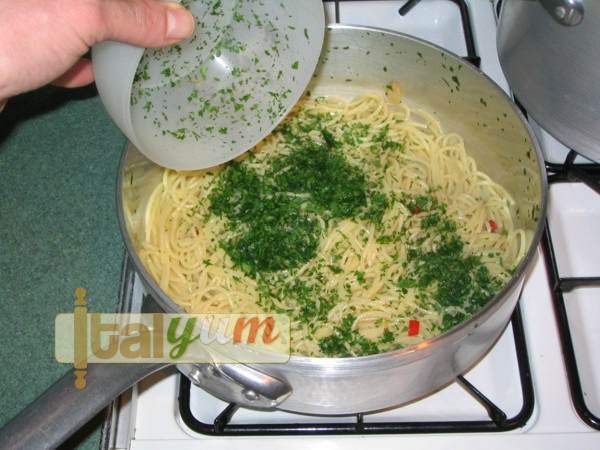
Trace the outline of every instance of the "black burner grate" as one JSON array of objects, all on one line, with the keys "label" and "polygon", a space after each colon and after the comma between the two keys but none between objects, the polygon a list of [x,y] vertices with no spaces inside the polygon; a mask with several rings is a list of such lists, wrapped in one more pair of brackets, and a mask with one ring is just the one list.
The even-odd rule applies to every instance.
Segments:
[{"label": "black burner grate", "polygon": [[[480,68],[481,59],[476,50],[475,42],[469,10],[466,0],[447,0],[457,5],[460,11],[463,32],[467,51],[467,55],[463,57],[463,59]],[[324,3],[334,3],[335,11],[335,22],[340,24],[340,3],[351,1],[377,1],[375,0],[323,0]],[[409,0],[399,9],[398,13],[403,16],[407,15],[411,10],[421,2],[421,0]]]},{"label": "black burner grate", "polygon": [[575,164],[574,162],[578,155],[575,151],[571,150],[563,164],[550,163],[546,163],[546,167],[549,174],[548,179],[550,183],[563,182],[582,182],[600,195],[600,164]]},{"label": "black burner grate", "polygon": [[531,373],[520,310],[517,306],[511,320],[518,365],[523,402],[520,412],[509,419],[505,412],[490,400],[463,376],[458,376],[456,380],[464,389],[466,393],[476,399],[487,410],[490,420],[457,421],[453,420],[429,422],[364,422],[365,414],[356,414],[354,423],[319,423],[231,424],[232,419],[240,407],[234,403],[230,404],[210,423],[200,422],[192,413],[190,401],[192,384],[186,376],[181,376],[178,402],[180,416],[188,428],[201,434],[219,436],[243,436],[319,435],[396,434],[429,433],[499,432],[512,430],[524,426],[530,418],[534,408],[534,394]]},{"label": "black burner grate", "polygon": [[[570,327],[565,301],[564,294],[574,289],[584,287],[600,287],[600,276],[594,277],[562,277],[559,271],[551,234],[547,224],[542,242],[546,266],[551,286],[552,298],[557,320],[560,342],[573,404],[578,414],[585,423],[596,430],[600,430],[600,418],[592,413],[586,402],[576,358],[576,353],[571,336]],[[581,181],[600,194],[600,165],[594,164],[574,164],[577,153],[571,150],[564,164],[547,164],[549,183]]]},{"label": "black burner grate", "polygon": [[[464,59],[480,68],[481,60],[476,51],[474,36],[473,34],[469,10],[465,0],[449,0],[457,5],[460,11],[463,30],[465,37],[467,52],[467,56],[463,57]],[[419,4],[422,0],[408,0],[399,10],[399,14],[403,16],[407,15],[413,8]]]}]

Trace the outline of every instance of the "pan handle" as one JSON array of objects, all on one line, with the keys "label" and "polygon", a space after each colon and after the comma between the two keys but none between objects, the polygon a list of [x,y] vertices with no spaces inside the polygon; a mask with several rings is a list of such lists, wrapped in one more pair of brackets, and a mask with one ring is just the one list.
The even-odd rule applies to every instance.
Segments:
[{"label": "pan handle", "polygon": [[87,386],[80,391],[74,386],[75,373],[71,370],[22,411],[0,430],[0,449],[21,450],[48,449],[57,447],[90,420],[120,394],[140,380],[169,364],[163,363],[141,363],[137,364],[89,364],[87,371]]},{"label": "pan handle", "polygon": [[580,0],[540,0],[541,4],[556,21],[562,25],[567,26],[577,26],[583,21],[585,13],[584,3]]},{"label": "pan handle", "polygon": [[216,367],[222,373],[244,388],[242,392],[243,397],[254,406],[258,406],[262,398],[268,407],[274,408],[286,399],[292,394],[292,388],[287,382],[275,377],[241,364],[217,364]]},{"label": "pan handle", "polygon": [[207,364],[181,364],[177,366],[178,370],[186,376],[196,385],[210,393],[228,402],[257,409],[275,409],[293,393],[292,388],[286,381],[243,364]]}]

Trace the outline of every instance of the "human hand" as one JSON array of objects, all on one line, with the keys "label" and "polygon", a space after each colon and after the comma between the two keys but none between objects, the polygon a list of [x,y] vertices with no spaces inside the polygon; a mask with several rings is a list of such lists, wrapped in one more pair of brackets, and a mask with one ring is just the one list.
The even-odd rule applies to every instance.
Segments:
[{"label": "human hand", "polygon": [[195,22],[193,16],[178,4],[152,0],[0,0],[0,90],[0,106],[6,98],[53,82],[64,87],[78,87],[91,83],[93,79],[91,61],[81,58],[91,46],[104,40],[114,40],[144,47],[163,47],[187,38],[193,33]]}]

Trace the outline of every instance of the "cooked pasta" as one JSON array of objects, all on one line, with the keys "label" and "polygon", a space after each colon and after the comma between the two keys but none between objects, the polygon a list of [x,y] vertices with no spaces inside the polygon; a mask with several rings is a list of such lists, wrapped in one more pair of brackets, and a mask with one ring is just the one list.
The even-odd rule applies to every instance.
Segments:
[{"label": "cooked pasta", "polygon": [[402,348],[440,334],[474,314],[502,287],[527,250],[532,234],[514,227],[511,212],[514,201],[506,190],[480,171],[467,153],[461,135],[445,133],[440,123],[428,112],[409,109],[399,98],[395,84],[384,94],[366,94],[349,101],[335,97],[305,98],[275,132],[236,162],[209,171],[179,172],[164,169],[146,205],[129,205],[129,216],[139,215],[136,245],[143,263],[165,293],[191,313],[258,312],[285,312],[291,317],[292,353],[310,356],[358,356]]}]

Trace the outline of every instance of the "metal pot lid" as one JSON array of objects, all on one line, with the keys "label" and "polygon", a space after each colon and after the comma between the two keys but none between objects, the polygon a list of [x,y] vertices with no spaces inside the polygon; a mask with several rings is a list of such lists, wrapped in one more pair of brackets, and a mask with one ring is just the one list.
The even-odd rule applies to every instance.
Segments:
[{"label": "metal pot lid", "polygon": [[[561,143],[592,160],[600,162],[600,64],[600,1],[571,0],[567,2],[558,0],[522,1],[504,1],[498,31],[498,46],[500,62],[505,75],[516,97],[536,121]],[[563,3],[577,9],[578,20],[568,24],[561,20]],[[549,10],[550,2],[555,6]]]}]

